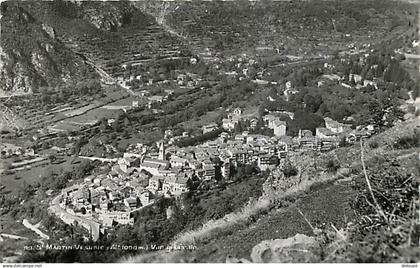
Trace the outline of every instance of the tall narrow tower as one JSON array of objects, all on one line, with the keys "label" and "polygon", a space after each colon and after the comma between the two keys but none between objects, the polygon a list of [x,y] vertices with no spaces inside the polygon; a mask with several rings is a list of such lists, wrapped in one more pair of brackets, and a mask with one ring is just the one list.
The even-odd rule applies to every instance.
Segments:
[{"label": "tall narrow tower", "polygon": [[165,157],[166,159],[165,155],[166,155],[165,149],[165,145],[163,140],[160,144],[159,151],[159,160],[166,160]]}]

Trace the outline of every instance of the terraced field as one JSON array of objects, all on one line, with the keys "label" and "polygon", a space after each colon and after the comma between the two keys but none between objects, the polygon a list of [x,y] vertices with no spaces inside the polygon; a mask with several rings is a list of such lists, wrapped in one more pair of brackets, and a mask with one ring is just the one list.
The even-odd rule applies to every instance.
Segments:
[{"label": "terraced field", "polygon": [[[388,35],[404,23],[403,16],[403,6],[390,2],[373,7],[369,2],[355,1],[346,1],[339,7],[315,1],[270,1],[260,4],[245,1],[219,2],[200,1],[193,4],[173,3],[164,11],[159,12],[159,4],[153,3],[143,9],[150,9],[164,17],[163,21],[167,26],[186,38],[193,47],[199,48],[203,51],[208,48],[216,52],[226,53],[230,50],[244,51],[258,47],[269,47],[278,53],[317,55],[329,51],[345,49],[346,45],[352,42],[374,42]],[[387,8],[395,9],[395,17],[382,15]],[[145,6],[142,2],[138,6]],[[168,5],[166,2],[160,5]]]},{"label": "terraced field", "polygon": [[[147,70],[149,65],[158,66],[162,63],[173,62],[181,62],[187,60],[190,55],[189,51],[186,45],[177,37],[168,33],[160,26],[156,22],[152,17],[138,11],[133,14],[133,18],[131,22],[123,27],[119,28],[117,32],[113,32],[98,36],[93,37],[88,35],[75,37],[64,35],[58,37],[75,52],[85,55],[113,77],[126,77],[132,75],[136,76]],[[136,67],[131,69],[129,66]]]}]

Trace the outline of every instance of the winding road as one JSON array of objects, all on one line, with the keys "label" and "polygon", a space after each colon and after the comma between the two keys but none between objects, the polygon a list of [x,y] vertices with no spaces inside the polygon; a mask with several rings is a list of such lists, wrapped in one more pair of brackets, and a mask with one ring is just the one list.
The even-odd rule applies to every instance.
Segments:
[{"label": "winding road", "polygon": [[52,213],[58,217],[65,222],[65,223],[70,225],[76,222],[80,225],[87,229],[91,234],[93,241],[97,241],[99,237],[100,233],[100,224],[92,220],[72,214],[63,209],[60,205],[60,199],[62,196],[62,194],[60,194],[51,201],[49,209],[51,213]]}]

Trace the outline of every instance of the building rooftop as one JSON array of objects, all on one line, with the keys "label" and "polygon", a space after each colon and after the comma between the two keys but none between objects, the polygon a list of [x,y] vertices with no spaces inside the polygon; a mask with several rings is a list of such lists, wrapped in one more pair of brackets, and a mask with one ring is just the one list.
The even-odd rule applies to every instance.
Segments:
[{"label": "building rooftop", "polygon": [[167,165],[168,163],[168,161],[164,160],[157,159],[153,158],[145,158],[142,164],[143,165],[148,164],[163,165]]}]

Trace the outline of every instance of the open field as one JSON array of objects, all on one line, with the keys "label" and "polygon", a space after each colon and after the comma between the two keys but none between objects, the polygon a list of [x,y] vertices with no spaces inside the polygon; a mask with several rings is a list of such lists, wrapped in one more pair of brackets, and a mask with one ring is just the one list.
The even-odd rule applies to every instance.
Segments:
[{"label": "open field", "polygon": [[104,109],[115,109],[115,107],[119,107],[127,106],[131,107],[134,100],[138,99],[138,97],[133,96],[130,96],[117,100],[102,107]]},{"label": "open field", "polygon": [[195,129],[199,128],[204,125],[210,124],[216,122],[218,117],[221,115],[222,111],[223,110],[218,110],[214,111],[208,112],[206,114],[200,117],[195,120],[191,120],[183,122],[179,125],[181,126],[187,130],[188,129]]},{"label": "open field", "polygon": [[86,110],[82,113],[70,118],[66,118],[62,120],[50,128],[57,131],[70,131],[79,130],[81,126],[86,125],[92,125],[102,118],[114,118],[121,113],[125,106],[131,106],[132,100],[134,100],[134,97],[126,97],[112,102],[111,102],[103,106],[90,106],[90,109]]},{"label": "open field", "polygon": [[50,165],[49,162],[42,165],[37,166],[27,169],[17,171],[13,174],[8,175],[2,174],[0,184],[6,187],[1,191],[3,195],[8,192],[16,193],[23,189],[25,183],[31,185],[40,182],[41,178],[52,172],[58,173],[61,170],[67,170],[72,168],[73,164],[74,157],[60,157],[61,161],[65,160],[63,163]]},{"label": "open field", "polygon": [[14,220],[8,216],[2,215],[0,219],[0,233],[15,235],[21,236],[30,239],[37,239],[38,237],[36,234],[24,226],[20,220]]},{"label": "open field", "polygon": [[46,158],[41,157],[37,157],[35,158],[30,160],[26,160],[19,162],[15,162],[11,164],[13,168],[20,168],[26,166],[28,166],[32,164],[35,164],[44,160]]},{"label": "open field", "polygon": [[[39,104],[42,100],[42,96],[39,94],[30,95],[27,99],[20,97],[9,99],[6,105],[17,115],[27,121],[26,129],[36,129],[42,127],[47,127],[54,131],[60,131],[77,130],[80,124],[92,124],[97,121],[98,115],[104,112],[104,110],[97,110],[106,105],[113,105],[114,101],[118,103],[114,105],[120,105],[120,100],[131,105],[132,99],[126,91],[121,88],[113,86],[104,86],[102,94],[95,96],[72,96],[65,102],[60,102],[53,105],[43,105],[41,110]],[[76,122],[75,124],[71,122]]]}]

